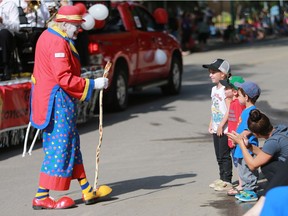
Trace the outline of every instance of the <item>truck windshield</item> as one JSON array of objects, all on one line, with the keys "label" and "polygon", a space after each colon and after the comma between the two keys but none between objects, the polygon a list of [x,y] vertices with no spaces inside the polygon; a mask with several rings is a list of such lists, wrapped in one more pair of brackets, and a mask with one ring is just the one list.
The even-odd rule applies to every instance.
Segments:
[{"label": "truck windshield", "polygon": [[109,16],[105,21],[105,25],[103,28],[95,31],[99,31],[99,33],[109,33],[122,32],[126,31],[121,18],[119,11],[116,8],[111,10]]},{"label": "truck windshield", "polygon": [[132,12],[135,24],[138,30],[147,31],[156,31],[157,27],[156,23],[153,17],[144,9],[140,7],[133,7],[133,8]]}]

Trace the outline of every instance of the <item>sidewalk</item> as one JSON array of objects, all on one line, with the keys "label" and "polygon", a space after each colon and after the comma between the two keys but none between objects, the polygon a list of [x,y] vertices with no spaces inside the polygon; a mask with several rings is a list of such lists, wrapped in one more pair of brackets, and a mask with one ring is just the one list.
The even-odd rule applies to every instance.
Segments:
[{"label": "sidewalk", "polygon": [[285,36],[268,35],[270,36],[266,36],[264,39],[260,40],[255,39],[253,42],[237,42],[233,43],[225,42],[223,41],[222,37],[214,38],[209,38],[207,42],[206,48],[204,50],[200,50],[198,42],[196,41],[194,49],[188,53],[184,53],[183,56],[185,56],[193,53],[204,52],[214,50],[221,48],[221,49],[237,47],[241,46],[243,47],[252,46],[256,45],[261,44],[264,42],[267,42],[271,40],[276,40],[281,38],[285,38]]}]

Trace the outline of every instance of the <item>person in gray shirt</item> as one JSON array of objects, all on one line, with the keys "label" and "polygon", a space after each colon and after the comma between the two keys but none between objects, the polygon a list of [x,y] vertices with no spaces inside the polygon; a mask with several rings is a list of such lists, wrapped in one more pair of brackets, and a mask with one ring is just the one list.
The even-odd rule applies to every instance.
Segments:
[{"label": "person in gray shirt", "polygon": [[[255,170],[261,167],[261,170],[268,182],[270,182],[279,168],[279,163],[282,163],[286,161],[288,157],[288,127],[284,125],[278,125],[273,127],[268,117],[263,113],[257,109],[255,109],[250,112],[248,120],[248,127],[251,132],[258,138],[262,138],[266,139],[264,143],[262,148],[248,144],[247,137],[243,137],[235,132],[227,134],[234,142],[239,144],[241,149],[243,153],[244,159],[248,166],[251,171]],[[248,150],[252,151],[253,155],[249,154]]]}]

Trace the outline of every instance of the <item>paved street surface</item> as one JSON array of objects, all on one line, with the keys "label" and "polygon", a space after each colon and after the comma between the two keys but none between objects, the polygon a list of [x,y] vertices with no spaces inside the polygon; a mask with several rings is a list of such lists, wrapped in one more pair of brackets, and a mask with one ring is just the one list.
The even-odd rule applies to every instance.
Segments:
[{"label": "paved street surface", "polygon": [[[288,38],[258,42],[252,46],[248,45],[235,46],[198,53],[194,53],[184,57],[183,91],[181,95],[173,97],[163,97],[158,89],[152,89],[140,94],[131,94],[129,110],[119,113],[108,113],[104,115],[104,135],[100,158],[99,184],[109,185],[114,190],[110,198],[94,205],[86,206],[81,202],[81,192],[77,181],[73,181],[69,191],[59,192],[52,191],[50,194],[56,199],[66,194],[76,200],[77,207],[65,210],[50,210],[36,211],[32,209],[31,204],[38,185],[38,177],[43,155],[40,142],[35,147],[32,156],[21,157],[22,148],[12,149],[0,154],[1,192],[0,214],[4,216],[31,216],[35,215],[74,216],[194,216],[240,216],[250,208],[255,203],[240,203],[233,197],[229,197],[223,192],[215,192],[207,186],[218,177],[218,169],[212,144],[212,138],[207,132],[210,108],[210,92],[212,85],[208,76],[208,72],[202,68],[202,64],[209,63],[217,57],[225,58],[231,63],[233,75],[242,75],[245,79],[257,82],[262,89],[262,94],[256,105],[268,114],[274,123],[288,123],[287,114],[288,101],[287,74],[287,58]],[[96,118],[78,127],[81,134],[81,145],[85,166],[89,181],[93,186],[95,167],[95,153],[98,140],[98,119]],[[238,180],[236,174],[232,180]]]}]

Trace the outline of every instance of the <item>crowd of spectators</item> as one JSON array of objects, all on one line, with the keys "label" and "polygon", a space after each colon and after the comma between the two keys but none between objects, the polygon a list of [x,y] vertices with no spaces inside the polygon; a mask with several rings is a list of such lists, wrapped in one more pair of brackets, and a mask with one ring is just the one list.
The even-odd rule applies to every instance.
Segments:
[{"label": "crowd of spectators", "polygon": [[207,42],[212,39],[220,39],[225,43],[251,43],[256,40],[261,40],[268,36],[284,36],[288,35],[288,13],[283,6],[281,14],[278,7],[278,12],[275,13],[273,9],[276,5],[269,10],[264,8],[257,12],[244,12],[234,21],[234,25],[230,24],[224,24],[218,21],[215,12],[208,7],[202,10],[200,8],[193,11],[182,11],[177,9],[170,13],[169,26],[170,32],[178,39],[181,44],[184,56],[194,51],[203,51],[207,50]]},{"label": "crowd of spectators", "polygon": [[[241,16],[237,16],[234,25],[220,22],[215,11],[208,7],[201,9],[200,7],[191,9],[182,10],[178,8],[169,8],[169,23],[168,28],[170,32],[178,40],[182,47],[183,55],[187,55],[192,52],[197,51],[206,51],[208,48],[207,43],[213,39],[220,39],[225,43],[253,43],[253,41],[263,39],[269,35],[288,35],[288,14],[284,6],[281,11],[276,5],[270,8],[264,8],[259,11],[253,13],[244,11]],[[40,0],[36,1],[24,0],[0,0],[0,39],[1,37],[0,52],[1,57],[0,64],[1,79],[6,80],[11,78],[11,70],[17,70],[14,63],[15,57],[14,48],[17,47],[24,52],[18,52],[19,57],[22,61],[20,64],[22,70],[31,70],[30,66],[26,64],[29,52],[33,53],[38,37],[46,26],[46,24],[56,11],[59,6],[65,4],[73,4],[68,0],[61,0],[56,4],[57,1],[50,1]],[[25,49],[28,41],[29,46]]]}]

